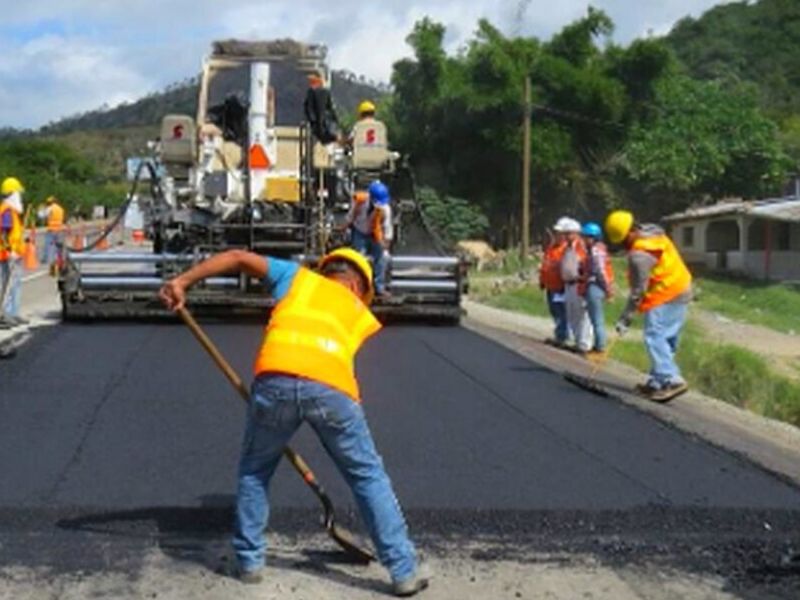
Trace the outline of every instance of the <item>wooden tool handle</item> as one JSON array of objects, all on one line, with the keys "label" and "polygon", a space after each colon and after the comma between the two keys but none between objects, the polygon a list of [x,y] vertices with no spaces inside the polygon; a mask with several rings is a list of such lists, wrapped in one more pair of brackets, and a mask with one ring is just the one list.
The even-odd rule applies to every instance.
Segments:
[{"label": "wooden tool handle", "polygon": [[192,315],[185,308],[181,308],[176,311],[182,320],[189,328],[196,338],[212,358],[217,365],[237,390],[242,398],[245,402],[249,402],[249,390],[242,380],[233,368],[222,355],[211,340],[200,327]]}]

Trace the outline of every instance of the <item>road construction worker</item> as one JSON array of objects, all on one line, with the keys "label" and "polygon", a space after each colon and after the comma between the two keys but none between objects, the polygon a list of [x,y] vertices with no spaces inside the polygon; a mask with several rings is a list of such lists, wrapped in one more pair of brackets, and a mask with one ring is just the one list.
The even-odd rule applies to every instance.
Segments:
[{"label": "road construction worker", "polygon": [[574,219],[566,217],[559,220],[557,224],[565,236],[565,248],[560,261],[560,273],[564,286],[564,301],[567,321],[574,338],[574,351],[584,355],[590,350],[591,334],[589,320],[586,312],[585,301],[581,293],[581,267],[585,262],[587,254],[585,245],[580,235],[581,229],[580,223]]},{"label": "road construction worker", "polygon": [[366,192],[356,192],[354,199],[347,217],[345,227],[349,227],[351,232],[351,246],[373,260],[374,282],[377,296],[387,296],[386,283],[386,271],[390,255],[390,249],[393,236],[393,228],[389,190],[386,185],[379,181],[373,181]]},{"label": "road construction worker", "polygon": [[692,277],[674,244],[661,227],[651,224],[637,224],[632,213],[621,209],[608,214],[605,223],[605,231],[610,242],[623,245],[628,252],[630,296],[623,312],[616,324],[616,330],[621,336],[629,328],[633,315],[638,311],[644,314],[644,339],[651,365],[648,379],[645,384],[637,386],[637,391],[654,401],[665,402],[689,389],[675,361],[679,334],[686,320],[688,304],[692,297]]},{"label": "road construction worker", "polygon": [[341,129],[330,92],[325,86],[324,79],[321,72],[314,72],[308,75],[308,82],[309,86],[304,103],[304,113],[312,132],[322,145],[326,145],[341,139]]},{"label": "road construction worker", "polygon": [[569,336],[569,332],[564,301],[564,285],[561,275],[560,263],[566,246],[565,233],[561,230],[562,220],[558,221],[554,227],[552,236],[549,243],[545,249],[539,271],[539,288],[545,291],[549,310],[554,322],[554,333],[552,338],[548,338],[545,342],[559,347],[566,345]]},{"label": "road construction worker", "polygon": [[428,585],[419,572],[415,549],[408,536],[406,522],[371,435],[365,416],[354,368],[355,355],[362,344],[382,327],[368,308],[374,294],[371,266],[365,257],[351,248],[338,248],[322,258],[316,271],[291,262],[236,249],[213,256],[164,284],[159,295],[170,309],[183,308],[187,289],[199,281],[225,273],[240,272],[264,280],[277,302],[266,328],[262,344],[255,360],[253,382],[239,467],[235,531],[233,541],[241,581],[255,584],[262,579],[266,546],[264,532],[269,517],[269,484],[285,447],[304,420],[311,425],[350,486],[381,563],[389,570],[396,595],[412,595]]},{"label": "road construction worker", "polygon": [[46,201],[46,205],[43,210],[39,213],[40,218],[44,219],[46,228],[44,255],[44,260],[45,264],[52,266],[56,260],[60,248],[64,242],[65,212],[55,196],[49,196]]},{"label": "road construction worker", "polygon": [[582,268],[583,280],[582,293],[585,299],[587,311],[594,335],[594,340],[590,355],[604,355],[607,342],[604,318],[605,301],[613,297],[614,285],[614,277],[612,264],[606,247],[602,241],[602,231],[600,225],[593,222],[583,224],[581,232],[587,249],[586,257]]},{"label": "road construction worker", "polygon": [[24,234],[22,218],[23,212],[23,203],[22,196],[25,190],[22,184],[16,177],[6,177],[0,185],[0,327],[5,329],[27,323],[20,315],[22,259],[24,248]]},{"label": "road construction worker", "polygon": [[383,122],[375,118],[376,108],[375,104],[369,100],[363,100],[358,107],[358,118],[351,131],[348,142],[352,152],[352,162],[354,168],[364,170],[381,170],[390,158],[387,127]]}]

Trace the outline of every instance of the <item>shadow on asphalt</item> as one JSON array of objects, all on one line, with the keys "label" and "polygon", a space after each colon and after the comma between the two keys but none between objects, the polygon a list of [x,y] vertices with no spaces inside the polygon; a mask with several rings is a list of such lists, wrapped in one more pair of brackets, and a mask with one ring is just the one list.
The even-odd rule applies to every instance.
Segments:
[{"label": "shadow on asphalt", "polygon": [[[234,521],[234,495],[214,495],[201,497],[201,507],[146,507],[134,509],[96,512],[58,520],[55,527],[68,532],[123,539],[127,545],[138,542],[146,547],[155,545],[167,556],[175,560],[196,564],[220,576],[235,578],[235,563],[230,547],[230,538]],[[299,560],[296,554],[285,556],[277,549],[269,548],[268,563],[270,568],[305,571],[350,587],[373,591],[390,592],[386,581],[366,576],[356,576],[336,567],[364,567],[363,563],[340,550],[301,549]],[[325,533],[318,514],[306,509],[281,509],[271,519],[270,529],[300,538],[303,534]]]}]

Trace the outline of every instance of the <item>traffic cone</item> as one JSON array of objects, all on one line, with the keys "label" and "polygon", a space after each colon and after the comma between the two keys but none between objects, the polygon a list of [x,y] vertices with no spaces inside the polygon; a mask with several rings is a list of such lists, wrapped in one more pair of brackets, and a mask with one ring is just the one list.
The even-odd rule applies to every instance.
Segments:
[{"label": "traffic cone", "polygon": [[39,268],[39,263],[36,246],[35,237],[35,231],[30,229],[28,240],[25,242],[23,252],[23,265],[26,270],[33,271]]},{"label": "traffic cone", "polygon": [[110,246],[108,239],[109,236],[106,236],[101,233],[101,236],[97,243],[96,248],[98,250],[105,250],[109,248]]},{"label": "traffic cone", "polygon": [[82,251],[84,248],[84,237],[82,231],[78,228],[72,236],[71,249],[77,251]]}]

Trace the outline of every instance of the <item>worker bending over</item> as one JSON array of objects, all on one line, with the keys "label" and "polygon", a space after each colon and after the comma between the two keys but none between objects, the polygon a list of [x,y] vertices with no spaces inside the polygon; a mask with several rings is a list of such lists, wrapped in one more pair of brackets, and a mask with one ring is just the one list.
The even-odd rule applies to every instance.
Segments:
[{"label": "worker bending over", "polygon": [[409,596],[427,587],[427,580],[419,575],[415,549],[409,538],[405,519],[369,430],[354,369],[354,358],[361,345],[381,328],[368,306],[373,296],[372,271],[367,259],[351,248],[340,248],[321,258],[317,272],[296,263],[237,250],[215,255],[166,283],[159,293],[164,303],[173,310],[185,304],[186,290],[199,281],[225,273],[242,272],[265,281],[277,303],[273,311],[254,365],[254,376],[239,467],[234,544],[241,581],[249,583],[261,582],[266,548],[264,532],[269,516],[269,485],[284,449],[303,421],[309,422],[350,486],[379,558],[391,575],[395,595]]},{"label": "worker bending over", "polygon": [[604,317],[605,301],[613,297],[614,276],[611,261],[606,247],[602,240],[602,229],[597,223],[591,222],[584,224],[581,231],[587,251],[585,260],[581,270],[583,277],[583,287],[582,294],[585,298],[587,311],[594,335],[593,346],[589,353],[590,356],[605,355],[607,340]]},{"label": "worker bending over", "polygon": [[609,214],[605,222],[605,230],[610,242],[624,246],[628,254],[630,290],[630,296],[625,308],[615,327],[620,335],[626,332],[636,311],[644,313],[644,341],[651,364],[649,378],[645,384],[637,386],[637,391],[654,401],[665,402],[686,391],[688,387],[675,361],[675,356],[680,332],[686,320],[688,304],[692,297],[692,277],[674,244],[661,227],[651,224],[636,224],[632,213],[620,209]]},{"label": "worker bending over", "polygon": [[22,256],[24,249],[24,235],[22,219],[23,209],[22,196],[24,188],[21,182],[15,177],[7,177],[0,186],[0,329],[6,329],[27,323],[20,315],[22,262]]}]

